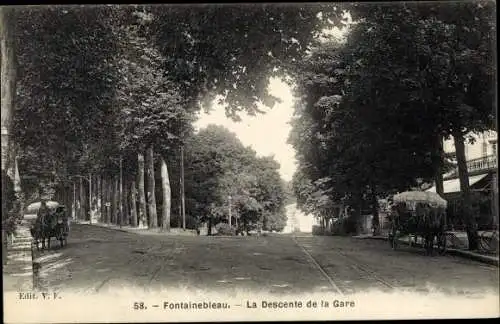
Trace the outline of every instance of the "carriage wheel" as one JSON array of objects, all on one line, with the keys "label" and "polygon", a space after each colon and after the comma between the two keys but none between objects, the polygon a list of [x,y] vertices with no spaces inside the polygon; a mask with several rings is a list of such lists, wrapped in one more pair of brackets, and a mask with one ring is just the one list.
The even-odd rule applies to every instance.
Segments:
[{"label": "carriage wheel", "polygon": [[447,238],[446,233],[442,232],[444,233],[439,233],[437,236],[437,244],[438,252],[440,255],[444,255],[446,253],[447,249]]},{"label": "carriage wheel", "polygon": [[426,255],[433,255],[434,241],[434,235],[429,235],[429,234],[425,236],[424,245]]},{"label": "carriage wheel", "polygon": [[60,243],[60,244],[61,249],[64,245],[64,237],[62,233],[59,233],[57,237],[57,239]]},{"label": "carriage wheel", "polygon": [[62,237],[64,244],[64,246],[67,246],[68,243],[67,238],[68,238],[68,234],[66,233],[64,233]]}]

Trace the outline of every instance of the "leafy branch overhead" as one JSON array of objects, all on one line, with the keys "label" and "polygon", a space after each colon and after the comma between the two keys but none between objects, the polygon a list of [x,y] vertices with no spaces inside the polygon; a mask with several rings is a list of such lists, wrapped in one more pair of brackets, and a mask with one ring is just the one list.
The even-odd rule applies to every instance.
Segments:
[{"label": "leafy branch overhead", "polygon": [[[289,141],[296,149],[299,166],[294,182],[295,191],[303,208],[318,213],[322,210],[320,198],[329,197],[331,202],[341,202],[343,198],[362,197],[369,193],[384,194],[413,187],[417,177],[431,182],[436,172],[436,156],[441,156],[436,139],[457,134],[463,136],[470,131],[482,131],[494,127],[492,91],[494,79],[491,68],[493,56],[494,22],[492,15],[492,2],[481,2],[456,4],[396,4],[384,5],[352,4],[349,11],[354,20],[343,43],[332,41],[318,45],[299,64],[301,73],[296,86],[300,99],[297,103]],[[329,179],[327,183],[317,184],[321,179]]]},{"label": "leafy branch overhead", "polygon": [[136,146],[159,140],[166,150],[192,131],[191,124],[202,102],[209,102],[217,95],[222,95],[228,106],[228,115],[238,119],[237,112],[256,113],[258,101],[271,106],[276,100],[267,91],[269,75],[282,75],[293,71],[293,67],[314,40],[314,36],[326,25],[331,25],[338,21],[339,11],[328,5],[307,5],[299,9],[282,5],[218,6],[188,8],[180,6],[132,6],[109,5],[92,7],[30,7],[17,9],[19,72],[17,128],[22,147],[43,147],[58,156],[60,151],[65,152],[61,158],[73,172],[80,173],[113,165],[106,157],[118,160],[119,151],[131,151]]}]

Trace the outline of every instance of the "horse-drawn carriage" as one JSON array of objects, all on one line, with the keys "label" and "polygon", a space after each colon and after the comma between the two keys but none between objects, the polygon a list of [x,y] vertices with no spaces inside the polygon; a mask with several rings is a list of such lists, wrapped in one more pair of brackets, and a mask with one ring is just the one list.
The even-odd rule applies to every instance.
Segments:
[{"label": "horse-drawn carriage", "polygon": [[39,250],[39,243],[42,242],[42,249],[45,249],[45,242],[47,239],[47,248],[50,249],[51,238],[53,237],[60,242],[60,246],[62,247],[67,244],[67,238],[69,234],[70,227],[69,226],[69,220],[65,206],[57,204],[50,208],[42,202],[37,212],[37,216],[30,229],[31,234],[33,238],[33,242],[36,246],[37,250]]},{"label": "horse-drawn carriage", "polygon": [[408,236],[411,244],[412,235],[416,242],[418,237],[422,237],[423,245],[427,254],[432,254],[436,245],[438,252],[443,255],[446,251],[446,213],[447,201],[442,198],[436,193],[419,191],[408,191],[393,196],[393,201],[390,214],[391,229],[389,235],[389,241],[394,250],[397,248],[398,239],[402,236]]}]

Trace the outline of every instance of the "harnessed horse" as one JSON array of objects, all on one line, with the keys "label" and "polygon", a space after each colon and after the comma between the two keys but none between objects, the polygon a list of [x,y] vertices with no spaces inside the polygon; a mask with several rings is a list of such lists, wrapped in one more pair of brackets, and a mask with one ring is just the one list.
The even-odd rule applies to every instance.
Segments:
[{"label": "harnessed horse", "polygon": [[65,233],[65,225],[58,213],[52,213],[45,207],[41,207],[37,215],[34,226],[30,230],[31,234],[34,239],[34,243],[36,244],[37,250],[40,250],[39,245],[41,239],[42,245],[42,249],[45,249],[45,240],[47,240],[47,248],[50,249],[51,238],[54,237],[60,241],[62,247],[64,243]]}]

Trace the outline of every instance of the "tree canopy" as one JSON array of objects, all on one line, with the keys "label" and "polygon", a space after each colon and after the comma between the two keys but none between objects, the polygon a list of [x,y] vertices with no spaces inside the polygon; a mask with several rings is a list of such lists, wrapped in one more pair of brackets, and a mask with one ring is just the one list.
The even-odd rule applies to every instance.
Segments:
[{"label": "tree canopy", "polygon": [[[257,112],[257,101],[271,106],[275,100],[267,91],[269,77],[276,75],[284,76],[307,50],[323,27],[335,23],[339,14],[328,5],[305,5],[301,7],[276,5],[229,6],[221,5],[188,7],[176,5],[158,6],[147,5],[137,6],[108,5],[95,7],[79,6],[29,7],[16,9],[17,49],[19,63],[18,102],[16,110],[16,135],[21,151],[21,169],[31,173],[40,168],[39,172],[55,171],[58,175],[71,173],[84,174],[92,170],[117,168],[118,156],[135,145],[160,138],[163,149],[172,148],[175,138],[187,131],[202,101],[209,102],[217,95],[222,95],[229,108],[230,116],[237,119],[237,111]],[[126,159],[125,167],[134,164],[133,159]]]},{"label": "tree canopy", "polygon": [[[436,171],[435,163],[439,148],[437,139],[451,135],[483,130],[492,127],[493,106],[492,95],[494,77],[491,69],[493,56],[494,22],[491,15],[492,2],[465,2],[460,4],[354,4],[349,9],[355,22],[350,28],[344,43],[328,43],[319,45],[301,63],[302,76],[298,82],[297,90],[301,97],[296,109],[296,115],[290,140],[296,149],[300,167],[296,179],[296,191],[306,196],[301,198],[303,205],[317,193],[326,192],[331,200],[337,201],[350,196],[364,196],[368,193],[383,194],[395,190],[403,190],[415,185],[417,177],[430,181]],[[459,23],[458,17],[466,17],[464,23]]]},{"label": "tree canopy", "polygon": [[229,211],[229,203],[231,203],[232,216],[236,218],[243,227],[250,229],[259,222],[263,223],[264,229],[282,230],[286,224],[286,218],[284,211],[285,189],[278,171],[280,165],[271,157],[257,157],[255,151],[243,145],[237,138],[235,134],[220,126],[209,125],[187,140],[186,147],[186,201],[189,201],[187,212],[203,221],[211,219],[212,225],[227,220]]}]

